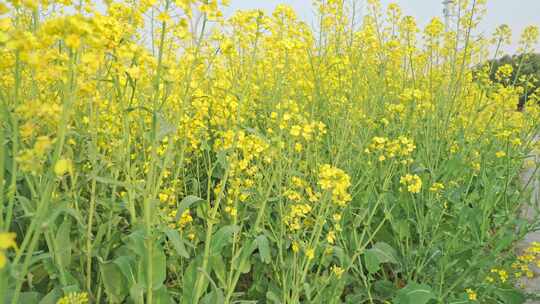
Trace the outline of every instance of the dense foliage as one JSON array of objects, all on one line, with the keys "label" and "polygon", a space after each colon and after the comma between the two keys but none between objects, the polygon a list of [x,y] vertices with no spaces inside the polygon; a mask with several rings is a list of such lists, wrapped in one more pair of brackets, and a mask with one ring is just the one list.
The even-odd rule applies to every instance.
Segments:
[{"label": "dense foliage", "polygon": [[[513,244],[538,224],[519,219],[519,211],[529,194],[518,181],[524,158],[536,147],[533,139],[539,128],[538,95],[531,94],[520,113],[514,109],[523,90],[522,83],[511,81],[515,70],[505,64],[497,69],[498,82],[491,80],[488,68],[473,75],[473,67],[485,60],[489,42],[473,36],[483,11],[484,1],[456,1],[456,30],[445,31],[444,24],[436,17],[422,30],[394,4],[383,9],[377,0],[369,0],[368,15],[359,19],[357,1],[315,0],[318,22],[314,29],[298,19],[291,8],[279,5],[270,16],[258,10],[238,12],[228,19],[221,16],[222,0],[143,0],[107,1],[94,8],[92,1],[10,0],[0,5],[0,303],[253,303],[522,303],[525,297],[516,285],[521,278],[534,276],[532,265],[540,262],[540,243],[515,256]],[[528,27],[522,35],[521,52],[530,53],[539,33],[537,27]],[[504,45],[508,31],[498,29],[493,42]]]}]

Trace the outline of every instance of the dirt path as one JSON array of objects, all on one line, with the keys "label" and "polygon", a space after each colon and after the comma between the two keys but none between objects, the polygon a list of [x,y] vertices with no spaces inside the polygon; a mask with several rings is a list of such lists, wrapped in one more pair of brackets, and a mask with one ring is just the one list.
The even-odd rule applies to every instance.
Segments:
[{"label": "dirt path", "polygon": [[[528,183],[528,189],[532,190],[530,204],[524,206],[523,211],[523,217],[530,221],[536,216],[540,207],[540,182],[538,174],[535,174],[535,166],[527,166],[521,174],[521,180],[524,185]],[[535,277],[531,279],[522,279],[520,283],[523,283],[524,289],[527,293],[540,295],[540,269],[534,267]],[[523,240],[518,243],[517,248],[518,253],[530,246],[531,242],[540,242],[540,231],[535,231],[527,234]],[[534,161],[537,165],[540,160],[540,156],[536,153],[528,158],[527,158],[526,162]],[[525,303],[528,304],[540,304],[540,300],[531,300]]]}]

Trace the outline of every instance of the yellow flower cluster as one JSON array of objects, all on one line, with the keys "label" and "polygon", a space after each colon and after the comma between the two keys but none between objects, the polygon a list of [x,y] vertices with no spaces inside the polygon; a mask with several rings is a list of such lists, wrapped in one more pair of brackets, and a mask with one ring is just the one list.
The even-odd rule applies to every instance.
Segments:
[{"label": "yellow flower cluster", "polygon": [[445,189],[445,187],[443,183],[436,182],[434,183],[433,183],[429,189],[430,192],[433,192],[437,193]]},{"label": "yellow flower cluster", "polygon": [[178,213],[177,210],[173,210],[168,213],[169,220],[169,227],[175,229],[182,229],[187,225],[193,221],[193,217],[191,215],[190,211],[188,210],[183,211],[183,212],[179,217],[177,221],[176,218]]},{"label": "yellow flower cluster", "polygon": [[418,89],[413,89],[407,88],[399,95],[399,99],[403,101],[419,101],[425,98],[429,98],[429,94],[428,93]]},{"label": "yellow flower cluster", "polygon": [[[311,141],[320,141],[322,135],[326,134],[326,125],[319,121],[311,121],[305,117],[303,107],[300,106],[299,103],[293,100],[288,100],[290,101],[281,102],[276,105],[276,111],[272,111],[270,114],[271,127],[267,129],[268,134],[277,135],[277,130],[281,131],[283,136],[292,143],[293,150],[297,153],[304,151],[304,149]],[[286,144],[285,138],[281,138],[277,140],[281,148],[285,148]]]},{"label": "yellow flower cluster", "polygon": [[[237,132],[229,130],[220,135],[222,136],[214,144],[215,151],[232,151],[227,156],[230,183],[229,181],[226,191],[226,206],[223,210],[232,217],[236,217],[238,213],[238,202],[244,203],[250,198],[250,190],[254,185],[256,180],[260,178],[260,172],[264,167],[272,162],[272,158],[269,152],[271,146],[265,140],[254,134],[249,134],[241,130]],[[219,193],[222,185],[218,185],[214,191],[217,195]]]},{"label": "yellow flower cluster", "polygon": [[532,242],[529,247],[524,250],[522,254],[518,255],[516,260],[512,263],[510,268],[508,270],[501,268],[491,268],[490,273],[486,278],[486,282],[496,284],[494,283],[499,283],[503,284],[507,282],[511,279],[532,278],[536,275],[531,266],[532,265],[540,267],[540,242]]},{"label": "yellow flower cluster", "polygon": [[406,174],[406,175],[401,177],[400,180],[400,184],[401,184],[407,187],[407,191],[411,193],[419,193],[421,190],[422,186],[422,182],[421,178],[417,175]]},{"label": "yellow flower cluster", "polygon": [[300,204],[294,204],[290,206],[287,214],[284,219],[284,221],[288,228],[292,231],[297,231],[301,229],[305,225],[305,221],[308,220],[308,216],[312,209],[310,205],[306,203]]},{"label": "yellow flower cluster", "polygon": [[15,160],[19,163],[21,170],[34,174],[38,174],[42,171],[44,163],[46,159],[47,154],[53,145],[53,141],[47,136],[39,136],[35,141],[32,148],[25,149],[19,153]]},{"label": "yellow flower cluster", "polygon": [[54,171],[57,176],[61,176],[69,172],[72,172],[73,168],[71,161],[71,160],[63,158],[57,161],[54,167]]},{"label": "yellow flower cluster", "polygon": [[351,184],[349,176],[342,170],[338,168],[333,167],[328,164],[323,164],[319,169],[318,180],[318,184],[322,189],[331,193],[332,197],[332,201],[339,206],[343,207],[351,200],[351,196],[348,191]]},{"label": "yellow flower cluster", "polygon": [[501,283],[506,283],[504,282],[508,281],[508,272],[505,270],[504,269],[492,268],[490,271],[494,276],[495,277],[489,276],[485,279],[490,283],[494,283],[495,282],[495,278],[498,278]]},{"label": "yellow flower cluster", "polygon": [[372,153],[376,153],[378,159],[381,163],[386,160],[391,159],[399,158],[403,164],[407,164],[412,162],[411,155],[416,148],[414,142],[406,137],[401,136],[394,140],[384,137],[376,137],[372,138],[371,143],[365,150],[364,152],[368,154]]},{"label": "yellow flower cluster", "polygon": [[506,64],[499,67],[496,73],[496,79],[499,81],[509,81],[513,72],[513,68],[511,65],[507,64]]},{"label": "yellow flower cluster", "polygon": [[524,276],[530,278],[534,277],[534,273],[531,269],[530,264],[534,264],[538,267],[540,267],[540,242],[532,242],[530,246],[524,250],[522,254],[517,257],[517,261],[513,262],[511,266],[514,271],[514,276],[517,278]]},{"label": "yellow flower cluster", "polygon": [[89,303],[88,294],[85,292],[82,292],[78,293],[70,293],[63,297],[59,300],[58,299],[57,304],[85,304]]},{"label": "yellow flower cluster", "polygon": [[341,278],[341,277],[345,271],[344,269],[338,266],[334,265],[331,268],[331,270],[337,278]]},{"label": "yellow flower cluster", "polygon": [[13,233],[5,232],[0,232],[0,269],[4,268],[7,263],[7,258],[5,254],[5,251],[11,248],[17,248],[17,245],[15,239],[17,234]]},{"label": "yellow flower cluster", "polygon": [[477,301],[478,297],[476,292],[473,290],[469,288],[466,289],[467,296],[470,301]]}]

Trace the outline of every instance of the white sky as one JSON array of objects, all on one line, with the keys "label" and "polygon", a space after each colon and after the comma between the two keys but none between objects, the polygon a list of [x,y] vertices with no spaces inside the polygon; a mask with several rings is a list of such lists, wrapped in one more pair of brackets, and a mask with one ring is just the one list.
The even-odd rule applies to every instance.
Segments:
[{"label": "white sky", "polygon": [[[515,51],[521,31],[528,25],[533,25],[540,26],[540,0],[488,0],[487,9],[487,14],[484,18],[479,30],[486,35],[491,34],[496,27],[501,24],[507,24],[513,29],[513,41],[511,46],[504,51],[511,53]],[[227,16],[239,9],[245,9],[262,8],[270,13],[277,4],[286,4],[292,6],[297,12],[300,18],[311,24],[314,15],[310,0],[231,0],[231,4],[227,11]],[[381,0],[384,5],[393,2],[399,4],[402,9],[404,14],[414,16],[417,20],[418,24],[422,27],[434,16],[442,16],[442,0]],[[540,42],[537,47],[537,51],[540,51]]]}]

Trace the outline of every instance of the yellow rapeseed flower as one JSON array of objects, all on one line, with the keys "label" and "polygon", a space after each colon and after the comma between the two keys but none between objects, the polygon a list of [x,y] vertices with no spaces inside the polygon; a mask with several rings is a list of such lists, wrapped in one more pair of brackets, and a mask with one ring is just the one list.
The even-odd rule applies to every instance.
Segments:
[{"label": "yellow rapeseed flower", "polygon": [[476,301],[477,299],[477,293],[473,290],[469,288],[467,288],[466,291],[468,299],[472,301]]},{"label": "yellow rapeseed flower", "polygon": [[72,165],[71,160],[63,158],[57,161],[54,167],[54,171],[57,176],[61,176],[72,171]]},{"label": "yellow rapeseed flower", "polygon": [[1,249],[5,250],[11,248],[16,248],[17,245],[16,244],[15,237],[16,239],[16,234],[11,232],[2,232],[4,233],[0,233],[0,249]]},{"label": "yellow rapeseed flower", "polygon": [[419,176],[417,175],[406,174],[406,175],[401,177],[400,180],[400,184],[407,186],[407,188],[408,192],[413,193],[419,193],[421,190],[422,186],[422,182]]},{"label": "yellow rapeseed flower", "polygon": [[305,253],[308,260],[310,260],[314,259],[314,255],[315,253],[314,249],[310,248],[308,249],[307,249]]},{"label": "yellow rapeseed flower", "polygon": [[70,293],[63,297],[59,300],[58,299],[57,304],[86,304],[89,302],[88,295],[85,291],[80,293]]},{"label": "yellow rapeseed flower", "polygon": [[340,278],[345,271],[344,269],[338,266],[335,265],[331,267],[331,271],[334,273],[337,278]]},{"label": "yellow rapeseed flower", "polygon": [[78,49],[81,43],[81,40],[78,34],[69,34],[65,39],[65,45],[72,49]]}]

